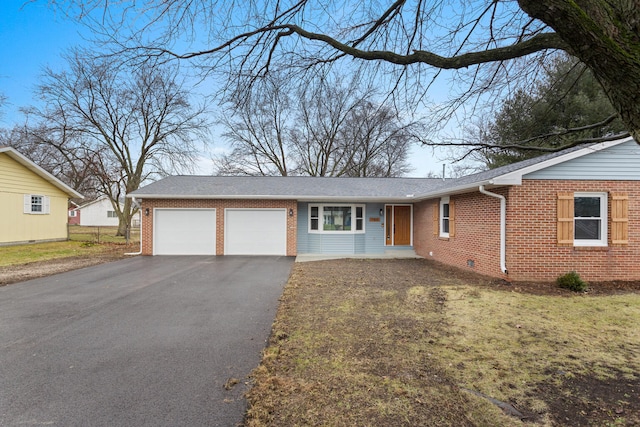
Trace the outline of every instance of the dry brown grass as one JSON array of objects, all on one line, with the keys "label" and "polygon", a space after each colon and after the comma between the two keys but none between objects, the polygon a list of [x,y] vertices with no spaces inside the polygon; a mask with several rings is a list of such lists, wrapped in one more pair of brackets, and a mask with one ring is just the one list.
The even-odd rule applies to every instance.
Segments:
[{"label": "dry brown grass", "polygon": [[[631,425],[639,421],[637,391],[640,368],[640,295],[634,293],[608,296],[536,295],[497,288],[481,278],[441,268],[425,260],[344,260],[297,264],[284,292],[271,339],[262,363],[253,375],[255,383],[248,396],[250,404],[246,426],[506,426],[529,425]],[[627,384],[616,394],[604,386],[605,396],[589,396],[581,386],[593,384]],[[496,404],[467,390],[505,402],[522,413],[522,419],[505,414]],[[568,409],[586,412],[567,420]],[[590,405],[596,401],[599,413],[594,415]],[[625,398],[635,386],[636,394]]]}]

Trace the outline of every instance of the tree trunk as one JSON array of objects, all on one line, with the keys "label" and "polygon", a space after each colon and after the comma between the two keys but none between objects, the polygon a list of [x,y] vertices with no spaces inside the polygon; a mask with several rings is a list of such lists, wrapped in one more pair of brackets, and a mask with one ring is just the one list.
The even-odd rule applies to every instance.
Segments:
[{"label": "tree trunk", "polygon": [[577,57],[589,67],[602,86],[610,101],[628,130],[636,140],[640,140],[640,0],[577,0],[573,1],[559,0],[518,0],[522,9],[532,17],[539,19],[551,27],[571,48],[570,53]]},{"label": "tree trunk", "polygon": [[128,228],[130,228],[132,217],[133,217],[132,212],[132,204],[131,199],[125,198],[124,202],[124,206],[121,213],[118,214],[119,219],[119,223],[118,230],[116,236],[126,236],[126,232]]}]

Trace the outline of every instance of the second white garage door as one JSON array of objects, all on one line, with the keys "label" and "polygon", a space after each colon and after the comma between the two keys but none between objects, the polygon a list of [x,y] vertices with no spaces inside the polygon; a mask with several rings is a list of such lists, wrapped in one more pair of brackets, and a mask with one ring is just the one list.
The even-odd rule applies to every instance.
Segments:
[{"label": "second white garage door", "polygon": [[225,209],[225,236],[224,241],[225,255],[286,255],[287,222],[286,209]]}]

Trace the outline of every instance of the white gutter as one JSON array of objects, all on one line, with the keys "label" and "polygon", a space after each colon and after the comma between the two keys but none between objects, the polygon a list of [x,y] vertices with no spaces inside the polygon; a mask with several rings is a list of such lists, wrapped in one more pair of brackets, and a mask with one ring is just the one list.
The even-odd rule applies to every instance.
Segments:
[{"label": "white gutter", "polygon": [[484,185],[479,185],[479,192],[488,196],[500,199],[500,268],[503,273],[508,274],[506,266],[506,199],[504,196],[494,193],[485,190]]},{"label": "white gutter", "polygon": [[[134,256],[141,255],[142,253],[142,237],[143,233],[142,230],[142,226],[143,216],[141,211],[140,218],[140,248],[138,252],[130,253],[126,253],[123,255],[130,256]],[[132,196],[132,199],[133,203],[137,204],[136,198]],[[138,205],[139,210],[141,206],[140,204],[139,204]]]}]

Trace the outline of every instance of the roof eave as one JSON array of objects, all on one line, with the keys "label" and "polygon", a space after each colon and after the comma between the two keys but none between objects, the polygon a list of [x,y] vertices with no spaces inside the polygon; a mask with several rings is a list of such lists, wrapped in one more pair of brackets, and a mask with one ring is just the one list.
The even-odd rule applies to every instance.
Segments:
[{"label": "roof eave", "polygon": [[70,187],[48,172],[36,164],[16,150],[14,148],[5,146],[6,147],[0,147],[0,153],[5,153],[14,160],[59,189],[71,197],[84,199],[84,196]]},{"label": "roof eave", "polygon": [[461,194],[470,192],[477,191],[479,186],[483,185],[490,188],[498,186],[503,184],[496,184],[491,180],[484,180],[460,186],[438,190],[433,191],[419,195],[414,198],[414,201],[421,201],[429,199],[437,198],[450,195]]},{"label": "roof eave", "polygon": [[125,197],[140,199],[169,199],[173,200],[178,199],[192,199],[211,200],[215,199],[228,200],[249,200],[253,199],[262,200],[293,200],[303,202],[347,202],[351,203],[355,201],[367,202],[394,203],[406,203],[414,200],[414,195],[411,194],[404,197],[393,196],[389,197],[377,196],[356,196],[358,195],[348,196],[297,195],[187,195],[165,194],[140,194],[130,193]]},{"label": "roof eave", "polygon": [[[520,185],[523,176],[546,168],[578,158],[591,153],[595,152],[630,141],[634,138],[632,137],[625,138],[611,141],[607,141],[593,145],[562,155],[553,158],[539,163],[534,164],[494,178],[494,182],[506,185]],[[511,184],[511,182],[515,182],[517,184]]]}]

